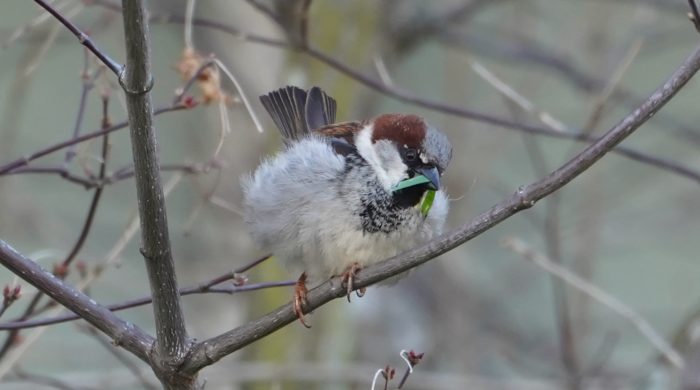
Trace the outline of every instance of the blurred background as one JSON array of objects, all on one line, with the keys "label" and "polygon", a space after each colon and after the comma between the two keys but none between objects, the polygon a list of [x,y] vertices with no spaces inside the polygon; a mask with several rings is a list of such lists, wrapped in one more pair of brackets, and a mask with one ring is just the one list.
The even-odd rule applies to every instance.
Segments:
[{"label": "blurred background", "polygon": [[[662,83],[700,41],[683,0],[457,0],[313,1],[305,14],[302,1],[273,0],[197,1],[191,31],[183,24],[187,1],[150,1],[155,108],[170,107],[177,90],[203,61],[213,55],[222,70],[211,71],[187,92],[196,108],[160,114],[155,121],[168,195],[168,218],[180,286],[193,286],[243,265],[264,254],[251,243],[240,215],[240,178],[281,147],[281,139],[256,97],[284,85],[321,86],[338,100],[338,120],[370,118],[382,112],[418,113],[448,134],[455,156],[445,178],[452,202],[448,226],[453,229],[565,162],[586,146],[569,140],[531,134],[430,108],[428,103],[477,111],[512,123],[540,127],[551,132],[603,134]],[[466,244],[419,268],[392,288],[370,288],[363,299],[337,300],[313,312],[310,331],[295,323],[202,371],[208,389],[370,389],[374,373],[388,364],[396,368],[399,379],[406,369],[398,351],[412,350],[426,354],[404,389],[659,389],[700,387],[700,316],[700,241],[700,138],[697,81],[693,81],[623,145],[687,168],[682,173],[612,153],[557,193]],[[127,118],[118,84],[66,30],[31,1],[4,1],[0,20],[0,165],[71,137],[77,126],[82,133],[100,129],[103,94],[109,94],[109,116],[114,124]],[[153,388],[158,381],[134,356],[117,356],[82,324],[68,323],[23,331],[11,347],[1,332],[0,388]],[[112,134],[106,176],[124,178],[105,186],[87,239],[66,277],[73,284],[89,283],[88,292],[100,303],[111,304],[148,295],[149,289],[133,221],[136,205],[134,182],[127,175],[131,158],[127,129]],[[50,270],[63,261],[79,237],[95,192],[54,173],[17,173],[0,177],[0,237]],[[191,336],[203,340],[256,318],[291,300],[291,287],[230,295],[204,294],[182,298]],[[56,0],[53,5],[92,36],[100,47],[120,62],[125,56],[119,2]],[[56,167],[84,178],[99,171],[100,138],[79,145],[68,165],[65,149],[31,163],[28,167]],[[592,298],[525,258],[534,253],[562,266],[605,292],[625,309]],[[246,273],[249,283],[296,279],[272,259]],[[21,284],[23,295],[0,319],[3,323],[22,315],[35,290],[0,269],[1,285]],[[648,324],[686,364],[683,370],[637,329]],[[154,333],[151,307],[124,310],[120,315]],[[306,16],[310,50],[295,49],[303,40],[300,28]],[[515,239],[528,250],[504,247],[503,239]],[[85,82],[94,84],[81,105]],[[251,112],[260,120],[265,132],[257,131]],[[423,104],[397,99],[397,91]]]}]

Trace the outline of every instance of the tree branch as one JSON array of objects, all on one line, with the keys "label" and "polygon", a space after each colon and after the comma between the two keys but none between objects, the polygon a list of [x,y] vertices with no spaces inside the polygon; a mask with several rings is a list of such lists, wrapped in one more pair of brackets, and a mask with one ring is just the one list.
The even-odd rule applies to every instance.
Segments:
[{"label": "tree branch", "polygon": [[93,338],[118,361],[128,369],[141,384],[144,389],[149,390],[158,390],[158,387],[151,383],[151,382],[144,374],[141,368],[131,360],[132,358],[120,350],[114,348],[112,344],[99,332],[92,326],[81,324],[80,329]]},{"label": "tree branch", "polygon": [[153,112],[150,93],[153,83],[150,66],[150,41],[147,17],[143,2],[135,0],[123,0],[123,18],[126,47],[126,66],[119,79],[126,95],[136,182],[142,241],[141,251],[145,259],[153,300],[153,306],[157,336],[157,354],[153,362],[156,373],[163,379],[160,374],[173,369],[184,359],[188,348],[189,340],[180,303],[169,237],[165,204],[160,175],[155,132],[153,126]]},{"label": "tree branch", "polygon": [[[51,145],[28,155],[0,166],[0,176],[8,174],[20,168],[25,166],[32,161],[70,146],[78,144],[94,138],[102,136],[127,127],[129,123],[125,121],[113,125],[108,128],[95,131]],[[157,109],[153,112],[153,116],[168,112],[189,109],[190,106],[183,104],[173,105]],[[46,169],[42,171],[37,170],[36,173],[47,173]]]},{"label": "tree branch", "polygon": [[14,273],[59,303],[72,311],[109,336],[115,344],[123,347],[145,361],[149,362],[149,353],[155,340],[135,325],[121,319],[83,293],[63,283],[49,271],[42,268],[35,262],[23,256],[5,242],[0,239],[0,263]]},{"label": "tree branch", "polygon": [[[282,281],[265,282],[245,284],[241,286],[223,287],[207,287],[197,286],[180,289],[180,296],[211,293],[232,295],[240,293],[280,287],[295,286],[296,280],[284,280]],[[67,322],[80,319],[81,317],[73,313],[68,313],[46,318],[13,321],[0,323],[0,331],[5,330],[25,329]],[[104,306],[109,310],[114,312],[146,305],[152,302],[151,295],[131,300]]]},{"label": "tree branch", "polygon": [[[358,272],[354,282],[354,288],[359,289],[404,272],[428,261],[468,241],[517,213],[534,206],[537,201],[561,188],[586,170],[642,125],[669,101],[690,79],[700,68],[700,47],[697,47],[664,84],[652,93],[643,104],[625,117],[615,126],[573,158],[556,170],[538,181],[522,187],[509,198],[502,201],[461,227],[447,234],[441,236],[422,246],[365,268]],[[186,373],[193,373],[296,320],[291,304],[287,304],[261,318],[222,334],[196,344],[187,362],[182,369]],[[309,292],[307,310],[312,310],[332,300],[347,295],[339,278],[333,278]]]},{"label": "tree branch", "polygon": [[51,6],[42,0],[35,0],[35,2],[43,8],[64,25],[67,29],[73,33],[82,45],[83,45],[94,54],[114,73],[118,76],[123,71],[123,67],[107,55],[96,46],[89,36],[82,31]]},{"label": "tree branch", "polygon": [[657,332],[647,320],[633,309],[602,289],[584,279],[536,251],[519,239],[512,238],[503,240],[503,245],[507,248],[529,260],[563,282],[586,294],[598,302],[606,306],[629,321],[652,345],[663,356],[677,368],[682,369],[685,364],[683,357]]}]

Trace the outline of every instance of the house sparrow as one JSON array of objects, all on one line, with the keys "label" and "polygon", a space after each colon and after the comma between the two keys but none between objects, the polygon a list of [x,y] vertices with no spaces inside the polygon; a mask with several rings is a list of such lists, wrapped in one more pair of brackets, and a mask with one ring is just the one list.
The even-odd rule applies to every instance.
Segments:
[{"label": "house sparrow", "polygon": [[372,264],[417,246],[440,234],[448,211],[448,201],[440,185],[440,178],[450,162],[452,151],[448,138],[417,115],[383,114],[371,120],[335,123],[336,102],[316,86],[307,91],[289,85],[259,98],[284,137],[285,149],[262,163],[252,175],[243,179],[245,220],[254,241],[263,248],[270,251],[292,268],[303,271],[295,289],[294,311],[305,326],[303,309],[307,282],[315,284],[333,276],[342,275],[350,297],[354,274],[363,266]]}]

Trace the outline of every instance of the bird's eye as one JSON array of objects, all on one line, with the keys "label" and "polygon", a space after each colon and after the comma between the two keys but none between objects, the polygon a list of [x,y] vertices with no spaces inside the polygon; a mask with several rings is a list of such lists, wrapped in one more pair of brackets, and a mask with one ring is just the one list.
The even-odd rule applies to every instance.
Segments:
[{"label": "bird's eye", "polygon": [[414,148],[408,148],[404,150],[404,160],[408,162],[412,162],[417,160],[418,156],[418,151]]}]

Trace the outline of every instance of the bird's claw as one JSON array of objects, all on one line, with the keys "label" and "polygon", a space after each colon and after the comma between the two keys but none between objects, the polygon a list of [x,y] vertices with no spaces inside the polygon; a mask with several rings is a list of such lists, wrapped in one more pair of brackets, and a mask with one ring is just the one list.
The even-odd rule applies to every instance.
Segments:
[{"label": "bird's claw", "polygon": [[[342,283],[345,284],[347,294],[346,294],[348,302],[351,302],[351,294],[354,289],[354,276],[363,268],[357,263],[353,263],[342,275]],[[363,287],[356,290],[356,294],[359,298],[363,297],[367,289]]]},{"label": "bird's claw", "polygon": [[305,321],[305,317],[303,307],[307,305],[307,296],[308,290],[306,286],[306,282],[307,276],[305,272],[300,276],[295,285],[294,292],[293,309],[300,322],[307,328],[311,328],[311,326]]}]

